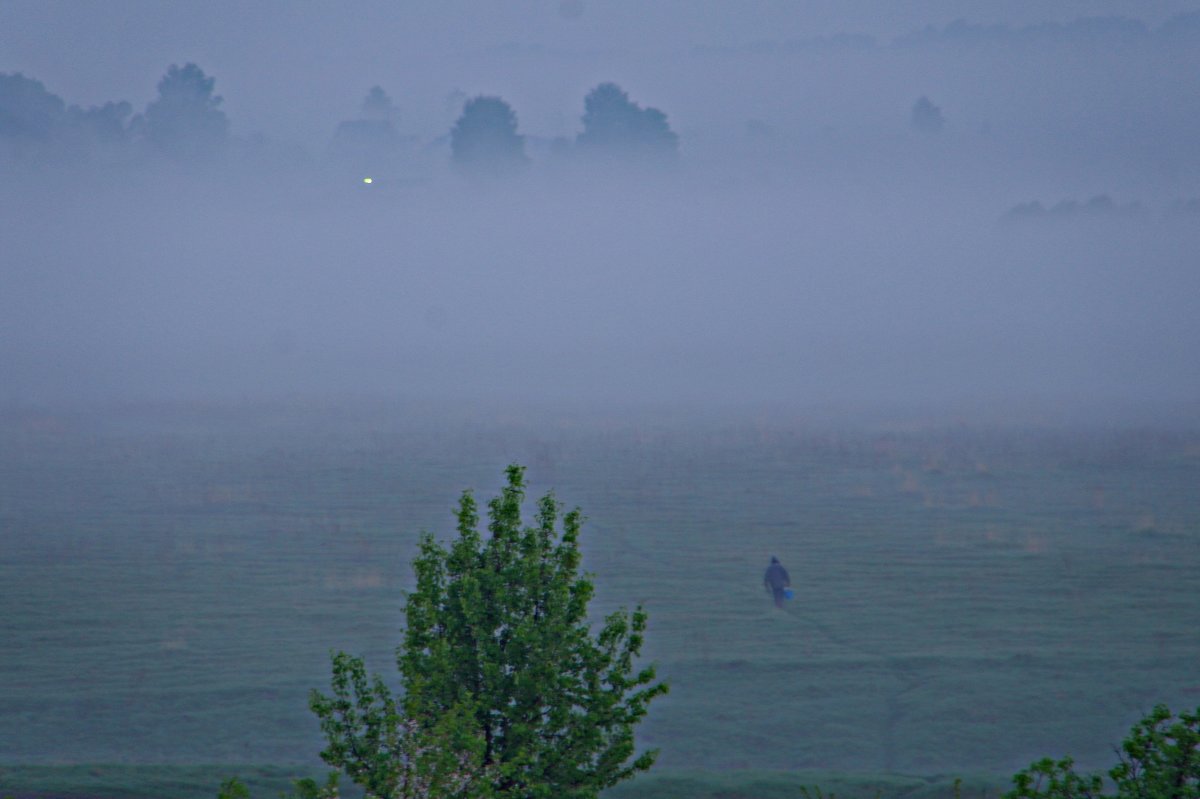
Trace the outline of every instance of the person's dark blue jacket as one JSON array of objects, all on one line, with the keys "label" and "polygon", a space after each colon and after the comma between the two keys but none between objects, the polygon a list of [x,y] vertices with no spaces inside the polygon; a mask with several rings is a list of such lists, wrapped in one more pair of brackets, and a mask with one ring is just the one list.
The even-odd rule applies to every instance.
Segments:
[{"label": "person's dark blue jacket", "polygon": [[784,596],[784,589],[790,585],[790,576],[777,557],[772,557],[763,579],[764,585],[770,589],[777,607],[782,607]]}]

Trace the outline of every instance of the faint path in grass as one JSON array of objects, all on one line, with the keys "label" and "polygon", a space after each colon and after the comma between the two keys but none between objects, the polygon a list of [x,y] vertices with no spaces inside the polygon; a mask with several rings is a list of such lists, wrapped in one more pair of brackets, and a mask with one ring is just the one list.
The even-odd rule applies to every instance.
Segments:
[{"label": "faint path in grass", "polygon": [[816,629],[832,644],[868,658],[876,659],[888,668],[897,683],[897,687],[887,693],[885,700],[885,711],[881,715],[881,736],[884,766],[888,770],[895,770],[897,763],[896,750],[897,728],[905,715],[901,700],[904,695],[926,684],[930,679],[918,676],[913,665],[907,662],[901,657],[878,650],[849,639],[832,626],[810,615],[785,607],[784,612]]}]

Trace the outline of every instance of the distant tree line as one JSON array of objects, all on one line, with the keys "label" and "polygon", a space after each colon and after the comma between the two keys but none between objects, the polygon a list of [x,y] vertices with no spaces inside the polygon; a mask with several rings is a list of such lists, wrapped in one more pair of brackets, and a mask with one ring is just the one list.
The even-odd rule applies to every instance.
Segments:
[{"label": "distant tree line", "polygon": [[[229,119],[221,108],[222,98],[215,93],[215,80],[194,63],[170,66],[157,85],[157,96],[138,114],[129,102],[112,102],[88,108],[67,104],[39,81],[19,73],[0,74],[0,160],[61,163],[116,162],[152,154],[179,163],[208,164],[221,157],[232,144]],[[585,96],[581,132],[573,140],[555,139],[553,152],[574,154],[582,160],[621,161],[643,166],[669,164],[678,158],[679,140],[661,109],[639,106],[615,83],[602,83]],[[515,110],[499,96],[465,97],[460,114],[447,136],[451,161],[464,173],[479,176],[504,176],[518,173],[530,163]],[[386,168],[413,138],[399,135],[395,103],[380,86],[371,87],[356,118],[337,124],[326,156],[335,163],[359,169]]]},{"label": "distant tree line", "polygon": [[[235,142],[213,78],[194,63],[170,66],[157,85],[157,96],[138,114],[129,102],[111,102],[88,108],[67,104],[39,81],[18,73],[0,74],[0,161],[38,163],[125,163],[148,156],[183,164],[213,164],[229,152]],[[618,84],[607,82],[595,86],[583,99],[582,129],[574,138],[558,137],[549,146],[550,156],[610,167],[621,165],[641,170],[665,167],[679,160],[679,138],[661,109],[639,105]],[[526,136],[520,132],[517,113],[510,104],[498,96],[468,96],[456,93],[462,108],[447,135],[431,143],[435,146],[449,145],[449,159],[460,172],[475,177],[504,177],[518,174],[530,165]],[[337,123],[324,157],[327,163],[362,176],[403,173],[406,154],[412,152],[417,138],[399,133],[397,108],[382,86],[372,86],[362,102],[358,117]],[[910,126],[920,134],[936,134],[946,125],[940,108],[922,95],[912,107]]]},{"label": "distant tree line", "polygon": [[[665,114],[657,108],[643,108],[629,98],[628,94],[614,83],[603,83],[593,89],[584,99],[583,129],[574,140],[574,153],[589,159],[630,162],[643,165],[672,163],[678,156],[678,135],[671,130]],[[481,97],[468,100],[451,133],[451,144],[454,161],[462,167],[474,172],[504,173],[516,171],[529,162],[524,150],[524,139],[517,131],[517,117],[512,108],[499,97]],[[561,139],[555,142],[560,152],[572,149],[569,141]]]},{"label": "distant tree line", "polygon": [[177,160],[203,160],[218,156],[229,142],[229,121],[219,107],[223,99],[214,94],[214,80],[191,62],[182,67],[172,65],[157,85],[157,97],[148,104],[143,113],[134,115],[130,102],[112,102],[93,107],[67,106],[61,98],[47,90],[41,82],[18,73],[0,75],[0,153],[14,159],[87,160],[117,157],[139,145]]}]

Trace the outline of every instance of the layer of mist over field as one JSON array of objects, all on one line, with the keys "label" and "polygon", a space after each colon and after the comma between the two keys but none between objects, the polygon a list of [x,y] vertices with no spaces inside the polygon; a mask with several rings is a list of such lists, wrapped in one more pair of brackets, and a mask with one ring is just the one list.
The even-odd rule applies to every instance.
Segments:
[{"label": "layer of mist over field", "polygon": [[[673,11],[692,26],[683,35],[655,14],[546,3],[495,18],[536,20],[530,39],[500,26],[495,43],[468,25],[460,51],[399,56],[379,48],[371,65],[292,63],[291,92],[318,71],[326,77],[303,96],[272,94],[252,65],[281,78],[274,48],[297,57],[288,30],[266,31],[267,20],[330,25],[330,36],[348,36],[353,25],[333,12],[258,10],[246,24],[261,35],[261,59],[206,34],[238,25],[214,8],[167,62],[195,59],[215,82],[232,131],[217,154],[195,159],[139,140],[137,119],[166,63],[144,73],[120,145],[75,148],[9,132],[1,191],[5,290],[0,297],[0,400],[9,405],[145,400],[376,397],[679,405],[874,406],[900,402],[985,409],[1027,402],[1053,409],[1188,403],[1200,387],[1195,363],[1199,168],[1195,148],[1200,19],[1164,3],[1151,17],[1029,18],[1029,9],[957,22],[932,5],[930,18],[864,34],[771,5],[758,25],[739,16],[738,36],[720,26],[730,10]],[[99,75],[129,90],[127,63],[51,67],[41,52],[81,40],[82,22],[64,5],[9,6],[5,70],[24,72],[69,103],[99,103]],[[590,162],[571,151],[588,89],[616,80],[635,102],[662,110],[680,141],[673,164]],[[473,180],[452,167],[447,134],[465,98],[494,93],[513,105],[530,164],[506,180]],[[331,140],[374,83],[390,92],[398,141],[384,158],[339,158]],[[366,18],[410,32],[421,15],[368,6]],[[121,6],[154,31],[175,13],[147,4]],[[922,126],[913,104],[928,97],[937,119]],[[627,31],[611,51],[601,48],[617,18]],[[98,41],[139,38],[100,27]],[[431,30],[448,23],[429,9]],[[664,25],[659,48],[647,31]]]}]

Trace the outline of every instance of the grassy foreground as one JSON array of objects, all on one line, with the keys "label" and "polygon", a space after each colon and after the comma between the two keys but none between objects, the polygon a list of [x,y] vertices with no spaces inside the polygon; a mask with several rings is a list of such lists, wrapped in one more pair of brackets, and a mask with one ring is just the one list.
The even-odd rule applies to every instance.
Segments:
[{"label": "grassy foreground", "polygon": [[0,766],[0,797],[98,797],[112,799],[215,799],[220,781],[235,774],[251,789],[253,796],[274,797],[291,786],[290,780],[302,776],[317,776],[297,773],[295,768],[268,766],[233,766],[211,765],[181,766],[143,766],[89,764],[64,766]]},{"label": "grassy foreground", "polygon": [[[651,614],[645,653],[672,686],[638,730],[638,746],[661,749],[661,774],[804,774],[821,769],[848,774],[1012,774],[1036,758],[1071,753],[1084,770],[1105,767],[1128,727],[1156,703],[1194,708],[1200,696],[1200,593],[1200,431],[901,428],[839,430],[780,424],[636,423],[418,425],[385,410],[360,415],[256,410],[0,417],[0,768],[71,763],[182,764],[268,763],[291,767],[281,778],[316,767],[322,738],[306,697],[330,683],[329,649],[355,653],[391,682],[412,558],[421,529],[444,538],[453,527],[452,505],[465,486],[490,497],[506,462],[528,464],[533,497],[553,488],[562,501],[585,509],[584,568],[595,574],[597,618],[623,605],[643,604]],[[761,588],[762,571],[773,554],[790,569],[797,598],[777,611]],[[205,797],[227,771],[202,779]],[[0,775],[0,799],[17,785]]]},{"label": "grassy foreground", "polygon": [[[322,771],[306,773],[293,767],[245,765],[146,766],[106,765],[76,765],[68,766],[0,766],[0,799],[15,797],[122,799],[215,799],[220,781],[236,774],[257,799],[277,797],[291,787],[291,780],[303,776],[322,777]],[[822,796],[849,799],[949,799],[956,795],[953,777],[942,775],[925,778],[891,774],[843,773],[828,771],[744,771],[716,772],[657,770],[604,793],[612,799],[787,799]],[[1009,785],[1001,778],[978,775],[964,779],[958,794],[964,799],[995,797]],[[355,797],[355,790],[343,790],[344,796]]]}]

